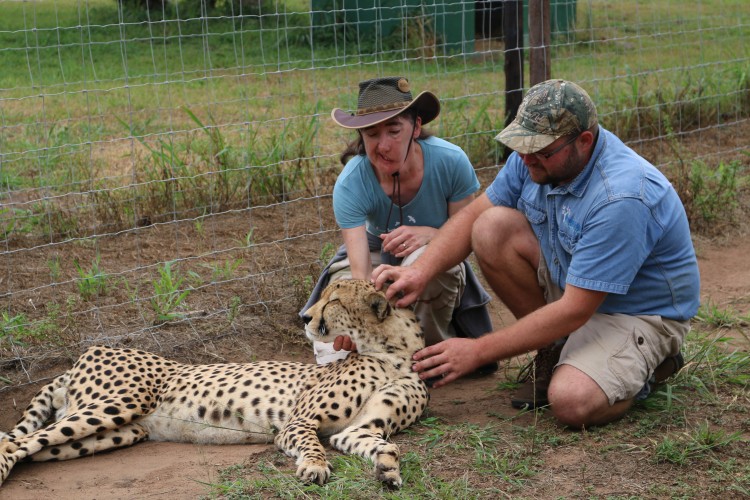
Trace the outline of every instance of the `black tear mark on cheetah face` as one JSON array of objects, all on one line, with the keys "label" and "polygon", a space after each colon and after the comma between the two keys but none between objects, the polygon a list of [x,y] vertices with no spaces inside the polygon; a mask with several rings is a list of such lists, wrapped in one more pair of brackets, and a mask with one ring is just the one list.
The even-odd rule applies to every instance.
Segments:
[{"label": "black tear mark on cheetah face", "polygon": [[332,472],[319,436],[328,436],[333,447],[345,453],[361,455],[374,461],[376,477],[393,488],[401,485],[398,447],[385,439],[412,424],[421,416],[429,401],[425,385],[411,370],[411,355],[425,345],[419,324],[411,311],[391,308],[382,294],[366,281],[337,281],[325,290],[319,302],[309,309],[306,330],[325,331],[328,336],[348,334],[357,342],[359,352],[333,364],[322,366],[293,362],[265,361],[243,364],[184,365],[144,351],[94,346],[88,349],[71,368],[38,392],[15,427],[8,434],[0,433],[0,485],[18,461],[65,460],[131,445],[147,439],[215,444],[273,442],[296,461],[298,475],[303,481],[324,484]]}]

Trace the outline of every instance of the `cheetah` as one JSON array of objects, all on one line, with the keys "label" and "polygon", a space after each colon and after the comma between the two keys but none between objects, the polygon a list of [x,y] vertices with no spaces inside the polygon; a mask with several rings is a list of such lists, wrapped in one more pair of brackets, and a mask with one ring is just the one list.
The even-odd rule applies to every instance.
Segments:
[{"label": "cheetah", "polygon": [[344,453],[360,455],[373,461],[376,477],[391,488],[401,487],[398,446],[385,439],[419,420],[430,399],[425,384],[411,368],[411,355],[425,345],[422,330],[412,310],[392,308],[384,294],[364,280],[339,280],[326,287],[319,301],[304,313],[306,338],[330,343],[338,335],[350,335],[359,350],[342,360],[324,366],[294,362],[265,361],[243,364],[186,365],[135,349],[95,346],[88,348],[71,369],[52,381],[37,393],[16,425],[8,434],[0,433],[0,485],[19,460],[40,461],[72,459],[151,440],[214,444],[274,442],[281,451],[296,459],[297,475],[303,482],[325,484],[333,472],[319,437],[328,437],[331,446]]}]

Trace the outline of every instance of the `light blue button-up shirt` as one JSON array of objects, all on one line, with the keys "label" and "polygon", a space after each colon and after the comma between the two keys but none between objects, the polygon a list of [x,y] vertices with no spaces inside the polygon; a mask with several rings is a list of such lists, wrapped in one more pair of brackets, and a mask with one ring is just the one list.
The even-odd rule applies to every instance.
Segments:
[{"label": "light blue button-up shirt", "polygon": [[609,293],[598,312],[609,314],[656,315],[677,320],[686,320],[694,316],[699,306],[699,273],[686,214],[677,193],[661,172],[611,133],[600,127],[597,142],[591,158],[583,171],[569,184],[557,186],[538,184],[532,181],[520,157],[514,152],[486,192],[493,204],[515,208],[524,213],[538,239],[553,280],[563,289],[568,283],[581,288]]}]

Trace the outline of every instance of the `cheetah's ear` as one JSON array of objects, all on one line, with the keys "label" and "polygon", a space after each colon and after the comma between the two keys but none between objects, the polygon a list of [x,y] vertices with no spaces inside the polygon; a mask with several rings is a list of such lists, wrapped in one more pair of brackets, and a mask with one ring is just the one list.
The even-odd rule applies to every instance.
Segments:
[{"label": "cheetah's ear", "polygon": [[380,322],[384,321],[391,311],[391,307],[389,303],[383,294],[378,292],[374,292],[369,295],[368,299],[370,307]]}]

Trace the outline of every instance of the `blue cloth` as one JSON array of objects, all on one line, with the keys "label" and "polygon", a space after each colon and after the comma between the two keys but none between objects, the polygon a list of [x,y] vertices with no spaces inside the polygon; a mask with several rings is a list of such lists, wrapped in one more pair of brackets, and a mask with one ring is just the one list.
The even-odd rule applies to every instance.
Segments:
[{"label": "blue cloth", "polygon": [[[424,155],[424,175],[422,183],[415,198],[402,207],[405,225],[420,226],[441,227],[448,218],[448,206],[450,202],[457,202],[476,192],[480,185],[472,165],[467,156],[461,148],[437,137],[430,137],[419,142]],[[391,205],[389,194],[384,192],[366,155],[357,155],[348,161],[335,183],[333,194],[333,207],[337,223],[341,228],[348,229],[366,225],[367,232],[377,236],[399,226],[398,207],[394,207],[390,220],[389,228],[385,227]]]},{"label": "blue cloth", "polygon": [[694,316],[699,306],[699,272],[686,215],[677,193],[659,170],[637,154],[614,135],[601,127],[591,159],[583,171],[569,184],[557,186],[536,184],[531,179],[520,157],[514,152],[485,193],[494,205],[516,208],[525,215],[540,242],[540,247],[551,273],[552,280],[562,289],[568,284],[581,288],[609,293],[598,312],[607,314],[656,315],[675,320],[686,320]]}]

